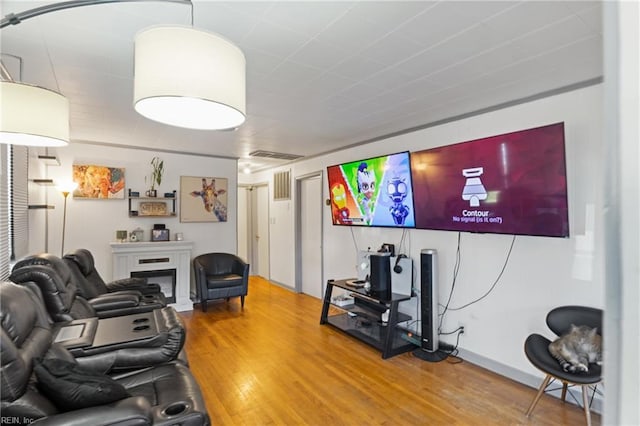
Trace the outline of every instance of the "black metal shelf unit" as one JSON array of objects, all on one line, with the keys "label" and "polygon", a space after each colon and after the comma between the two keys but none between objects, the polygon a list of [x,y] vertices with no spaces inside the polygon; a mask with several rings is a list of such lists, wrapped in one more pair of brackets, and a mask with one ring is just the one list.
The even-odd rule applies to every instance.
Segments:
[{"label": "black metal shelf unit", "polygon": [[[363,289],[355,288],[348,283],[354,280],[329,280],[327,283],[320,322],[322,324],[328,324],[360,340],[381,351],[383,359],[415,349],[415,345],[404,338],[406,331],[398,327],[398,324],[410,320],[411,316],[398,311],[399,303],[410,299],[410,296],[393,293],[390,300],[384,301],[371,296]],[[332,294],[335,287],[348,291],[350,296],[354,298],[354,304],[339,306],[332,304]],[[383,322],[383,313],[388,313],[387,319]],[[331,316],[330,308],[333,308]]]}]

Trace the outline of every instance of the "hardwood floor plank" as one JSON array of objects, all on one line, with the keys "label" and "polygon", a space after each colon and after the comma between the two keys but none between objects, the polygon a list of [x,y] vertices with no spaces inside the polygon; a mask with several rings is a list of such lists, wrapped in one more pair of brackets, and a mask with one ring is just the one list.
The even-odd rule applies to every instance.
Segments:
[{"label": "hardwood floor plank", "polygon": [[[548,396],[543,396],[530,419],[524,415],[535,394],[535,390],[466,362],[453,363],[446,360],[439,363],[426,362],[406,353],[384,360],[377,350],[327,325],[319,325],[322,301],[306,295],[293,293],[258,277],[251,277],[244,310],[240,308],[239,298],[209,304],[207,314],[197,310],[181,314],[187,327],[186,347],[191,369],[201,386],[213,424],[220,425],[540,425],[586,425],[582,409]],[[593,425],[600,425],[600,416],[592,413]]]}]

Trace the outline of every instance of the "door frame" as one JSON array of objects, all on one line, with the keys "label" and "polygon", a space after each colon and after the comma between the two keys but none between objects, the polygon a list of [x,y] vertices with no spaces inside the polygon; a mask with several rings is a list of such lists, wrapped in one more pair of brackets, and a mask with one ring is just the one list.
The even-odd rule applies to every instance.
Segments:
[{"label": "door frame", "polygon": [[[267,217],[266,226],[266,237],[267,241],[266,245],[267,251],[267,259],[261,259],[266,261],[266,263],[268,270],[267,276],[260,275],[263,279],[270,280],[271,275],[270,252],[271,245],[270,244],[270,237],[271,227],[270,212],[271,190],[269,182],[260,182],[252,185],[252,204],[254,199],[253,190],[259,188],[266,188],[266,199],[265,212]],[[252,231],[257,231],[257,226],[258,218],[256,215],[258,209],[252,205]],[[252,246],[252,262],[257,256],[259,259],[260,253],[259,249],[255,253]],[[260,262],[256,262],[262,271],[264,271],[264,265],[260,266]],[[257,195],[255,195],[256,202],[258,202]],[[253,240],[255,235],[249,237]],[[258,275],[257,272],[253,275]]]},{"label": "door frame", "polygon": [[[238,221],[236,234],[239,235],[240,231],[239,230],[241,226],[246,228],[245,236],[246,235],[245,247],[247,248],[246,253],[247,258],[246,261],[250,264],[252,257],[251,241],[252,223],[252,215],[253,217],[252,209],[253,211],[252,201],[250,195],[253,190],[253,184],[238,184],[238,190],[244,190],[245,201],[246,209],[245,220],[243,224]],[[240,192],[238,191],[237,209],[239,206],[239,197]]]},{"label": "door frame", "polygon": [[[269,182],[257,182],[259,183],[247,184],[238,185],[248,190],[247,194],[249,198],[247,201],[248,214],[246,215],[247,239],[247,262],[251,264],[255,264],[254,261],[259,254],[254,249],[254,237],[257,225],[257,219],[256,214],[258,209],[254,205],[254,189],[261,187],[267,187],[267,194],[269,194]],[[267,226],[266,234],[267,242],[267,256],[270,257],[270,240],[269,236],[270,230],[270,226]],[[267,204],[265,207],[267,211],[267,216],[268,218],[270,206],[267,198]],[[257,275],[257,271],[252,268],[251,275]],[[268,258],[266,262],[271,262]],[[266,279],[270,277],[262,277]]]},{"label": "door frame", "polygon": [[324,253],[323,249],[324,231],[324,208],[323,195],[324,175],[323,170],[317,171],[295,177],[295,240],[294,244],[295,262],[295,292],[302,293],[302,264],[303,260],[301,255],[302,241],[302,226],[301,228],[302,219],[301,215],[302,211],[302,199],[301,194],[303,181],[313,178],[319,177],[321,182],[320,195],[318,202],[318,206],[321,210],[320,219],[320,251],[321,273],[321,295],[323,295],[325,290],[324,269]]}]

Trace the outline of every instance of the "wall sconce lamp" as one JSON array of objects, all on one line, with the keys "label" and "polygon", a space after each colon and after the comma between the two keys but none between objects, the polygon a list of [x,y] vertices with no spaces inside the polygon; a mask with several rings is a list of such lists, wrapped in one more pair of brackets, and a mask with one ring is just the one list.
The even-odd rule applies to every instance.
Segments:
[{"label": "wall sconce lamp", "polygon": [[62,194],[64,198],[63,217],[61,245],[61,257],[64,256],[65,233],[66,229],[66,223],[67,201],[68,195],[74,191],[78,186],[76,182],[70,182],[64,182],[56,185],[56,187]]}]

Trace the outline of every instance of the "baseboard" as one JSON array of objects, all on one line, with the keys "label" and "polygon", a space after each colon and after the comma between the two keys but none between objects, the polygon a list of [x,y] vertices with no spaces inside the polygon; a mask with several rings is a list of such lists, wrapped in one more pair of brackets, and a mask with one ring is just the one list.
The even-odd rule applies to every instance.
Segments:
[{"label": "baseboard", "polygon": [[[482,356],[467,350],[459,348],[459,357],[466,361],[525,385],[537,390],[543,381],[543,377],[539,377],[522,371],[488,358]],[[592,411],[599,414],[603,414],[603,406],[604,402],[601,395],[596,395],[591,406]],[[582,395],[581,388],[574,388],[570,390],[578,401],[582,401]],[[546,393],[559,399],[561,396],[561,389],[551,391]],[[566,401],[575,405],[579,405],[573,399],[570,395],[567,395]]]},{"label": "baseboard", "polygon": [[289,290],[293,292],[296,292],[295,288],[285,284],[269,279],[268,281],[272,284],[276,285],[285,289]]}]

